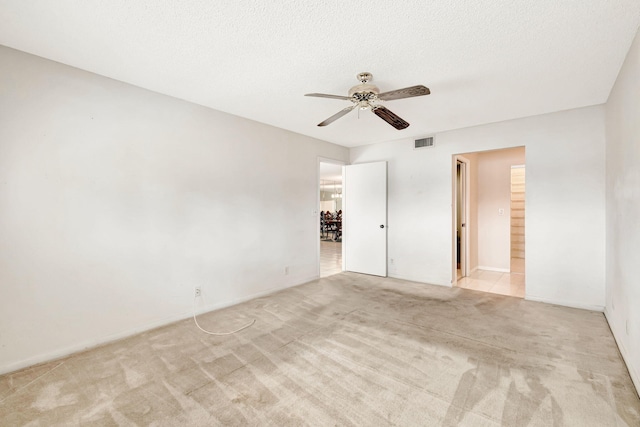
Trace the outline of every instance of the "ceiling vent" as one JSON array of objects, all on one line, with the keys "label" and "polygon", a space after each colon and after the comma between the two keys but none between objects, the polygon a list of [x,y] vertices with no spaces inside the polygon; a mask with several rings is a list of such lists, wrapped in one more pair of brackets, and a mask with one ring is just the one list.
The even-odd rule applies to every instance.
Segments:
[{"label": "ceiling vent", "polygon": [[426,138],[418,139],[414,141],[414,149],[424,148],[431,147],[434,145],[434,137],[428,137]]}]

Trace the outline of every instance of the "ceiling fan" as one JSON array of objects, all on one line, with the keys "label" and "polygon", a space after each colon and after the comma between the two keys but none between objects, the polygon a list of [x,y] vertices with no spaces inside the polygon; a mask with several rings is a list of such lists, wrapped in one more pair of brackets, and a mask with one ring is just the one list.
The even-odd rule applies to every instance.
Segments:
[{"label": "ceiling fan", "polygon": [[372,74],[367,72],[362,72],[357,75],[357,79],[362,83],[351,88],[348,93],[348,96],[344,96],[316,93],[305,94],[305,96],[328,98],[351,101],[354,104],[345,108],[317,125],[319,126],[326,126],[358,107],[363,110],[370,109],[378,116],[395,128],[401,130],[408,127],[409,123],[404,120],[388,109],[379,103],[382,101],[387,101],[426,95],[430,94],[430,89],[422,85],[418,85],[396,90],[380,93],[378,87],[368,82],[372,80]]}]

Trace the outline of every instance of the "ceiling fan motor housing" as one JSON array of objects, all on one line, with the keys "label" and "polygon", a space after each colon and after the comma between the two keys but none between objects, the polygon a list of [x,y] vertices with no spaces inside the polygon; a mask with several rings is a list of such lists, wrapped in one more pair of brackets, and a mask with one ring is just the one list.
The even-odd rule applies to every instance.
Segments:
[{"label": "ceiling fan motor housing", "polygon": [[349,91],[349,95],[354,103],[358,103],[361,109],[365,109],[370,106],[369,102],[377,100],[377,95],[379,94],[379,90],[377,86],[368,83],[372,78],[372,74],[368,72],[360,72],[356,77],[362,83],[353,87]]},{"label": "ceiling fan motor housing", "polygon": [[377,96],[379,93],[379,88],[373,84],[363,83],[364,84],[357,85],[353,87],[349,90],[349,96],[355,98],[356,101],[371,101],[377,98]]}]

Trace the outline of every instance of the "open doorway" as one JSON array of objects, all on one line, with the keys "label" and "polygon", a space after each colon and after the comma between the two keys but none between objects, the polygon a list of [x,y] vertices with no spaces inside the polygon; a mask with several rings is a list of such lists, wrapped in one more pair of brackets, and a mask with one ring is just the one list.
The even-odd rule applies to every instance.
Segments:
[{"label": "open doorway", "polygon": [[343,164],[341,163],[321,160],[319,166],[319,201],[318,230],[320,243],[319,258],[319,269],[320,277],[325,277],[342,272],[343,268],[342,261],[342,226],[343,204]]},{"label": "open doorway", "polygon": [[453,156],[453,263],[452,284],[457,287],[524,298],[525,294],[525,234],[524,219],[525,197],[525,181],[524,177],[525,147],[512,148],[461,154]]}]

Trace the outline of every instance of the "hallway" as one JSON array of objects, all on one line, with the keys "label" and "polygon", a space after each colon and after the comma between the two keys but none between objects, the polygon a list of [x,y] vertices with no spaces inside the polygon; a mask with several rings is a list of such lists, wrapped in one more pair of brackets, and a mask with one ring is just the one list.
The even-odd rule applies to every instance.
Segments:
[{"label": "hallway", "polygon": [[323,278],[342,272],[342,243],[340,242],[321,240],[320,245],[320,277]]},{"label": "hallway", "polygon": [[[500,272],[484,270],[477,270],[467,277],[459,278],[455,286],[466,289],[486,292],[503,295],[524,298],[525,294],[525,282],[524,265],[520,268],[516,268],[511,272]],[[518,263],[512,260],[512,267]],[[520,263],[523,264],[525,260],[519,259]]]}]

